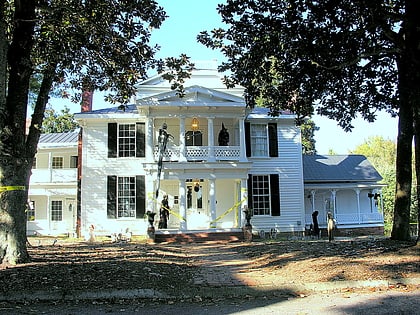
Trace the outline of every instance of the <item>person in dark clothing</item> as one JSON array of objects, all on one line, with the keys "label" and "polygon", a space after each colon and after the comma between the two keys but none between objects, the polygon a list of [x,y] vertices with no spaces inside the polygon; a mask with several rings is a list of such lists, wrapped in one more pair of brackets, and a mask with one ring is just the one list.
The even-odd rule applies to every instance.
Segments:
[{"label": "person in dark clothing", "polygon": [[318,237],[318,239],[320,235],[320,231],[318,221],[318,216],[319,212],[318,211],[314,211],[312,214],[313,226],[313,232],[314,236]]},{"label": "person in dark clothing", "polygon": [[160,215],[159,228],[164,228],[166,229],[168,225],[169,215],[169,207],[168,196],[166,195],[165,194],[161,203],[160,211]]}]

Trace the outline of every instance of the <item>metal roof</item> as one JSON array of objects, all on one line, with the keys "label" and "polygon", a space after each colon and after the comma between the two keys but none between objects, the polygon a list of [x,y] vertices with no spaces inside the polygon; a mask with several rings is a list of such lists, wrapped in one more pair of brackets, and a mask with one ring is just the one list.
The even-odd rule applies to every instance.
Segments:
[{"label": "metal roof", "polygon": [[41,134],[40,136],[39,143],[42,144],[46,144],[71,143],[77,143],[78,141],[78,137],[79,133],[77,132],[68,132],[66,133],[49,133]]},{"label": "metal roof", "polygon": [[303,155],[303,174],[305,183],[340,182],[376,182],[382,180],[382,177],[364,155]]}]

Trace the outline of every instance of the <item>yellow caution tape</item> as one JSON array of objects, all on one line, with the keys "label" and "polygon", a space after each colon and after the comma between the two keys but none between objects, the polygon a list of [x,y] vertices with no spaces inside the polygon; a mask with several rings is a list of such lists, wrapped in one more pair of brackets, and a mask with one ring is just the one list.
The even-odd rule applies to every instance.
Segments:
[{"label": "yellow caution tape", "polygon": [[230,208],[227,210],[221,215],[214,220],[215,221],[209,222],[212,223],[210,224],[215,223],[220,220],[224,217],[229,213],[234,210],[238,208],[239,205],[243,203],[246,199],[245,197],[244,199],[243,199],[235,204]]},{"label": "yellow caution tape", "polygon": [[26,186],[0,186],[0,192],[11,191],[19,191],[26,190]]}]

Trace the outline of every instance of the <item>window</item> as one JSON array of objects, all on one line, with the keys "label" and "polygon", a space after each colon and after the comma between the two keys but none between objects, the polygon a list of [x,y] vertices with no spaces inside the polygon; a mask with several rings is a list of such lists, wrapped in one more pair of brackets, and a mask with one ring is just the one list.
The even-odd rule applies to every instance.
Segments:
[{"label": "window", "polygon": [[122,125],[119,125],[118,138],[118,156],[121,157],[134,157],[135,155],[135,151],[136,135],[135,124],[126,124]]},{"label": "window", "polygon": [[51,221],[62,221],[63,210],[62,206],[62,202],[61,200],[51,201]]},{"label": "window", "polygon": [[145,123],[126,124],[108,123],[108,158],[127,157],[145,157]]},{"label": "window", "polygon": [[259,175],[257,176],[252,176],[252,193],[253,215],[270,215],[270,189],[269,176],[265,175]]},{"label": "window", "polygon": [[37,161],[35,156],[33,159],[32,168],[35,169],[36,169]]},{"label": "window", "polygon": [[135,217],[136,209],[136,203],[135,196],[136,198],[135,189],[135,177],[118,177],[118,197],[117,202],[118,206],[118,212],[117,214],[119,218],[124,217]]},{"label": "window", "polygon": [[252,124],[246,121],[245,127],[246,151],[247,157],[278,157],[278,144],[277,123],[259,124]]},{"label": "window", "polygon": [[251,148],[252,156],[257,157],[264,157],[268,156],[267,135],[267,126],[264,124],[255,124],[251,125]]},{"label": "window", "polygon": [[280,216],[280,199],[279,174],[271,174],[269,175],[249,175],[248,180],[248,196],[249,206],[253,211],[253,215],[263,215]]},{"label": "window", "polygon": [[118,177],[114,175],[107,177],[107,219],[128,218],[135,218],[139,219],[144,217],[146,207],[145,188],[145,176],[125,177]]},{"label": "window", "polygon": [[202,146],[202,132],[200,131],[187,131],[185,135],[185,145],[188,146]]},{"label": "window", "polygon": [[78,166],[78,156],[71,156],[70,159],[70,168],[77,168]]},{"label": "window", "polygon": [[35,221],[35,201],[29,200],[28,199],[27,210],[27,221]]},{"label": "window", "polygon": [[62,169],[63,167],[63,157],[53,157],[52,160],[52,168],[55,169]]}]

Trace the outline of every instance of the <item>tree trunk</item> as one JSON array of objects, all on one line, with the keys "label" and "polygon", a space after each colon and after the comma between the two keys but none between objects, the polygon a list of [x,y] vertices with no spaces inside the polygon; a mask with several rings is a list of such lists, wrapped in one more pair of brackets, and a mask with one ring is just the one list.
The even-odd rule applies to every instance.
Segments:
[{"label": "tree trunk", "polygon": [[417,142],[418,138],[417,133],[418,128],[413,128],[413,124],[417,125],[417,118],[420,106],[420,22],[417,17],[420,12],[418,4],[414,1],[406,1],[406,12],[404,22],[400,31],[405,38],[405,46],[397,60],[399,79],[399,86],[398,86],[400,101],[397,152],[396,173],[396,192],[393,227],[391,235],[391,239],[407,241],[411,239],[410,232],[410,216],[411,194],[412,168],[412,141],[415,132]]},{"label": "tree trunk", "polygon": [[[34,43],[35,1],[29,0],[15,1],[12,40],[7,53],[8,84],[6,101],[0,103],[0,263],[6,263],[15,264],[30,261],[26,246],[26,204],[28,192],[30,169],[32,165],[32,158],[27,155],[26,146],[26,119],[29,85],[32,69],[31,55]],[[3,77],[7,73],[0,73]],[[0,68],[5,68],[3,63]]]}]

